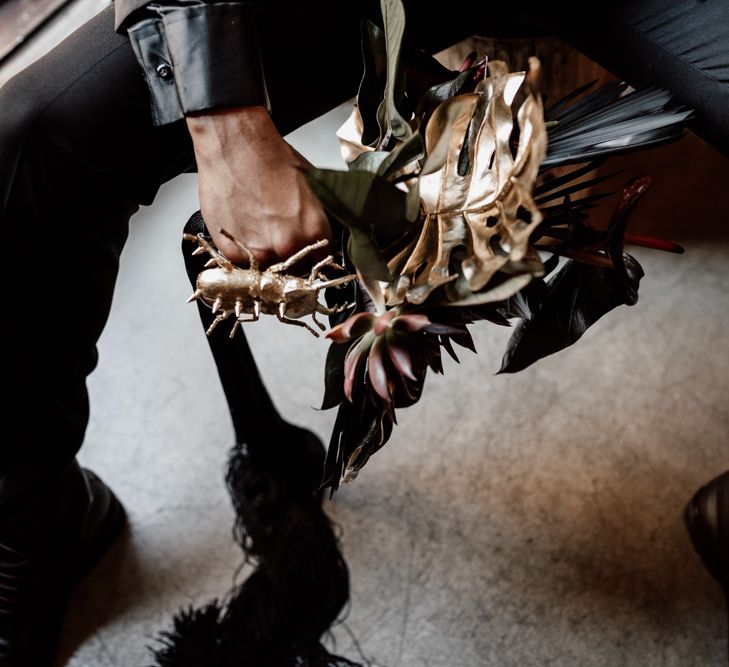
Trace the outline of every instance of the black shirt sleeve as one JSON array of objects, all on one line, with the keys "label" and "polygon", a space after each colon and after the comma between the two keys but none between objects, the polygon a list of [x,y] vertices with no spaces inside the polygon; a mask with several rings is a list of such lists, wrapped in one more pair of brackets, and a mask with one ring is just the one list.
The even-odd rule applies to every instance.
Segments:
[{"label": "black shirt sleeve", "polygon": [[140,64],[150,93],[153,123],[163,125],[179,120],[189,113],[222,107],[260,105],[270,110],[259,43],[259,5],[253,2],[224,2],[204,3],[199,0],[167,0],[148,4],[133,16],[127,30],[135,55]]}]

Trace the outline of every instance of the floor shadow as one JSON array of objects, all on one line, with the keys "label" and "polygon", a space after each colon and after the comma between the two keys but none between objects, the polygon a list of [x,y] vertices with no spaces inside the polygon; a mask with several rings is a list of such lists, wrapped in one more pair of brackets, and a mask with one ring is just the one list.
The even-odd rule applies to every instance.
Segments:
[{"label": "floor shadow", "polygon": [[124,581],[128,580],[130,570],[141,567],[137,555],[131,528],[127,525],[112,547],[89,574],[79,581],[69,601],[68,608],[62,631],[61,640],[55,667],[62,667],[67,664],[78,648],[94,635],[104,626],[126,610],[134,603],[131,596],[123,594]]},{"label": "floor shadow", "polygon": [[[522,623],[529,628],[546,628],[543,639],[569,624],[571,636],[564,636],[565,656],[599,637],[605,659],[618,659],[620,646],[607,655],[604,646],[625,641],[623,651],[630,652],[631,642],[661,643],[668,651],[673,633],[682,638],[684,653],[687,646],[700,648],[694,664],[722,664],[726,659],[726,610],[720,588],[711,579],[692,550],[681,519],[683,504],[700,482],[655,461],[644,467],[637,484],[628,483],[618,469],[599,472],[599,488],[592,502],[575,502],[564,479],[531,477],[525,489],[520,480],[501,479],[489,482],[487,494],[482,490],[489,471],[468,470],[469,481],[459,480],[459,497],[454,496],[448,471],[439,486],[411,475],[398,478],[391,503],[384,492],[375,506],[343,498],[332,506],[335,519],[344,528],[345,556],[352,559],[354,588],[379,576],[370,566],[400,568],[406,554],[396,554],[393,545],[373,554],[376,535],[408,535],[414,544],[419,581],[431,581],[429,590],[410,603],[422,607],[411,618],[461,612],[478,631],[463,637],[463,654],[482,654],[492,639],[496,645],[503,625]],[[391,652],[378,633],[388,630],[372,626],[373,609],[366,609],[366,623],[357,630],[378,638],[376,651],[380,662]],[[467,591],[454,587],[448,568],[463,570],[474,583]],[[442,586],[450,599],[447,612],[434,606],[431,599]],[[399,590],[389,590],[389,607],[397,606]],[[352,608],[352,625],[357,628],[357,607]],[[511,655],[498,645],[495,655]],[[576,470],[575,475],[596,474],[592,471]],[[423,631],[419,626],[403,642]],[[682,654],[677,650],[670,659],[679,660]],[[480,513],[484,525],[473,522]],[[472,541],[466,550],[460,546],[464,541]],[[368,550],[368,559],[355,563]],[[430,575],[422,574],[430,567],[435,568]],[[494,628],[494,613],[500,619]],[[372,653],[375,643],[365,648]],[[655,664],[663,664],[657,655]]]}]

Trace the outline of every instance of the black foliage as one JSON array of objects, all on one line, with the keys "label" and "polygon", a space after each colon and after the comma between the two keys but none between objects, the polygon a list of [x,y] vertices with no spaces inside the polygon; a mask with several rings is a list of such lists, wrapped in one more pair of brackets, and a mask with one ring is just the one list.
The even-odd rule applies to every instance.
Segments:
[{"label": "black foliage", "polygon": [[639,282],[644,273],[637,260],[624,251],[624,238],[631,214],[651,183],[651,178],[644,176],[629,180],[623,189],[607,228],[598,231],[588,225],[566,195],[563,207],[565,229],[543,229],[539,232],[562,240],[554,249],[555,254],[546,267],[547,273],[554,269],[558,254],[570,254],[587,250],[590,258],[607,262],[607,267],[569,260],[556,274],[546,280],[537,280],[506,302],[502,311],[505,316],[522,318],[508,344],[500,372],[518,372],[541,358],[565,348],[577,341],[587,329],[609,311],[620,305],[633,305],[637,302]]},{"label": "black foliage", "polygon": [[[557,200],[561,200],[585,189],[594,187],[606,181],[615,176],[621,172],[616,171],[601,176],[579,181],[575,181],[536,197],[534,202],[541,208],[545,203]],[[598,193],[602,196],[606,196],[613,193]],[[593,199],[590,201],[597,201]]]},{"label": "black foliage", "polygon": [[230,593],[224,606],[214,602],[198,610],[184,610],[175,618],[173,630],[159,637],[163,647],[154,651],[158,667],[239,667],[244,664],[271,667],[359,667],[357,663],[329,653],[322,644],[322,638],[329,630],[346,604],[349,594],[349,574],[330,521],[321,508],[318,490],[323,454],[321,443],[310,433],[292,428],[292,437],[298,436],[288,461],[281,461],[281,450],[275,447],[254,451],[241,444],[233,450],[228,466],[227,483],[236,513],[235,535],[248,561],[256,566],[256,570]]},{"label": "black foliage", "polygon": [[624,82],[610,83],[577,99],[593,86],[592,82],[579,88],[545,111],[545,118],[548,122],[548,142],[547,155],[541,166],[543,170],[559,165],[579,163],[654,146],[676,140],[682,136],[684,125],[693,112],[677,105],[671,93],[665,90],[653,88],[627,92],[628,86]]},{"label": "black foliage", "polygon": [[198,609],[190,608],[180,611],[173,621],[173,630],[162,632],[159,641],[163,644],[162,648],[155,650],[155,656],[158,667],[194,667],[207,664],[217,664],[219,659],[222,630],[219,620],[222,611],[221,607],[217,601],[213,601],[205,606]]},{"label": "black foliage", "polygon": [[[588,328],[605,314],[619,305],[635,303],[636,293],[634,286],[626,286],[620,272],[612,268],[603,268],[569,260],[553,279],[547,282],[541,296],[533,289],[521,314],[528,315],[517,326],[508,344],[499,373],[512,373],[522,370],[542,358],[570,346],[580,338]],[[624,252],[623,258],[626,271],[636,288],[644,271],[633,257]]]},{"label": "black foliage", "polygon": [[418,102],[430,90],[434,87],[452,80],[461,73],[449,69],[438,62],[434,57],[422,50],[404,45],[401,57],[406,76],[406,93],[409,99]]},{"label": "black foliage", "polygon": [[337,406],[345,400],[344,387],[344,361],[351,344],[343,343],[332,343],[329,347],[325,364],[325,392],[321,407],[323,411]]},{"label": "black foliage", "polygon": [[339,487],[345,466],[354,452],[359,450],[357,468],[361,468],[371,456],[387,442],[392,432],[394,421],[389,411],[381,404],[373,402],[367,392],[362,388],[354,392],[352,402],[344,400],[339,407],[327,453],[322,487],[330,487],[330,499]]},{"label": "black foliage", "polygon": [[[424,126],[431,111],[440,103],[454,96],[473,89],[474,78],[485,65],[481,61],[462,72],[444,67],[432,56],[420,49],[402,45],[396,77],[396,107],[404,118],[409,118],[414,111]],[[361,26],[361,41],[364,70],[357,97],[357,103],[363,122],[362,144],[374,147],[383,140],[381,127],[377,113],[384,96],[387,78],[387,52],[385,34],[381,27],[367,20],[363,20]]]},{"label": "black foliage", "polygon": [[386,68],[387,64],[384,32],[380,27],[369,21],[363,20],[361,24],[361,41],[364,69],[363,77],[358,91],[357,102],[363,122],[362,144],[371,145],[376,143],[380,136],[380,129],[377,117],[377,110],[383,97],[386,81]]},{"label": "black foliage", "polygon": [[508,320],[513,318],[530,319],[541,307],[549,292],[549,286],[548,281],[552,272],[556,269],[559,262],[559,256],[553,255],[544,261],[544,271],[545,279],[536,279],[504,302],[499,309],[503,317]]},{"label": "black foliage", "polygon": [[554,172],[543,172],[541,175],[541,181],[535,188],[533,193],[535,198],[539,197],[557,190],[563,186],[572,184],[587,174],[597,169],[605,163],[607,159],[598,159],[589,162],[559,176],[554,176]]},{"label": "black foliage", "polygon": [[446,70],[448,74],[446,79],[433,85],[424,92],[414,99],[419,100],[415,110],[416,116],[421,117],[429,115],[437,106],[457,95],[473,91],[473,83],[476,73],[484,66],[481,62],[461,72]]}]

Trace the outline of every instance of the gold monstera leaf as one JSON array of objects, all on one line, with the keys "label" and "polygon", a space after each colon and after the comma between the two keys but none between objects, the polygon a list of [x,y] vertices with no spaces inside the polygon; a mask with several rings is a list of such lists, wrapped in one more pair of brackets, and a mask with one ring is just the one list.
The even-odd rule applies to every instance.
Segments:
[{"label": "gold monstera leaf", "polygon": [[394,278],[387,291],[389,305],[402,303],[423,304],[439,286],[446,285],[444,305],[482,304],[507,298],[528,284],[534,276],[543,276],[543,266],[536,251],[528,246],[529,237],[542,218],[531,194],[546,150],[547,138],[541,100],[532,90],[532,81],[537,78],[539,62],[532,58],[529,72],[509,73],[503,61],[489,63],[489,77],[480,82],[474,93],[451,98],[436,109],[426,127],[425,140],[427,157],[418,181],[423,223],[419,237],[389,262]]}]

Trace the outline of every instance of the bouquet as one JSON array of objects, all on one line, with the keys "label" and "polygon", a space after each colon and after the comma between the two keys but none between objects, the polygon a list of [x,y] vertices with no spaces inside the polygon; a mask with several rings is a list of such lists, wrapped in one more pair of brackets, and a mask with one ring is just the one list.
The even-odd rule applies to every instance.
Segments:
[{"label": "bouquet", "polygon": [[[402,48],[404,13],[400,0],[382,0],[384,26],[363,23],[362,41],[365,69],[352,115],[338,133],[349,168],[345,171],[309,169],[309,184],[339,225],[346,276],[329,279],[320,270],[335,264],[332,257],[314,265],[308,278],[287,275],[288,266],[319,243],[260,273],[252,252],[249,269],[237,268],[210,246],[203,234],[185,236],[217,267],[199,274],[193,296],[217,314],[210,329],[235,314],[232,336],[241,322],[257,319],[260,310],[316,332],[296,317],[329,313],[331,346],[327,356],[323,408],[338,408],[321,484],[333,494],[342,481],[350,481],[391,435],[398,410],[418,402],[429,369],[441,374],[443,351],[458,361],[457,347],[475,351],[468,327],[478,321],[514,327],[499,372],[515,372],[575,342],[595,322],[616,306],[635,304],[643,269],[624,248],[630,244],[681,252],[676,244],[627,232],[630,213],[651,182],[646,176],[630,180],[617,196],[609,223],[602,229],[589,220],[597,201],[609,193],[586,193],[607,179],[592,174],[609,156],[677,139],[690,112],[673,103],[670,93],[655,89],[632,91],[623,83],[582,86],[545,110],[539,90],[540,64],[533,58],[526,72],[510,72],[505,63],[472,55],[453,72],[426,54]],[[277,449],[238,443],[231,455],[226,479],[236,512],[236,538],[255,571],[222,600],[179,613],[154,654],[158,667],[255,664],[339,667],[358,664],[328,652],[321,639],[349,598],[348,571],[333,529],[300,462],[321,444],[293,429],[295,462],[282,472]],[[265,302],[257,291],[264,282],[274,295]],[[327,308],[317,301],[318,290],[326,290]],[[200,215],[193,228],[205,226]]]},{"label": "bouquet", "polygon": [[442,374],[442,351],[458,361],[456,346],[475,351],[468,325],[481,320],[514,328],[498,372],[515,372],[575,342],[591,325],[616,306],[636,304],[642,268],[624,247],[631,244],[682,253],[680,246],[661,239],[630,234],[627,229],[631,212],[651,182],[647,176],[632,179],[619,194],[607,229],[590,225],[590,210],[609,193],[581,194],[611,177],[591,175],[609,156],[678,139],[691,112],[675,104],[669,92],[657,89],[634,91],[621,81],[595,89],[594,82],[581,87],[545,110],[539,90],[540,63],[532,57],[528,71],[510,72],[506,64],[472,54],[453,72],[422,52],[405,52],[402,45],[405,16],[401,0],[382,0],[384,28],[364,22],[362,43],[365,68],[353,113],[338,132],[348,171],[312,169],[307,172],[308,182],[330,214],[341,224],[345,266],[359,277],[351,290],[327,289],[327,303],[335,309],[326,364],[323,409],[338,408],[325,466],[324,486],[333,494],[341,482],[353,480],[372,454],[386,443],[396,422],[396,410],[412,405],[420,398],[428,369]]}]

